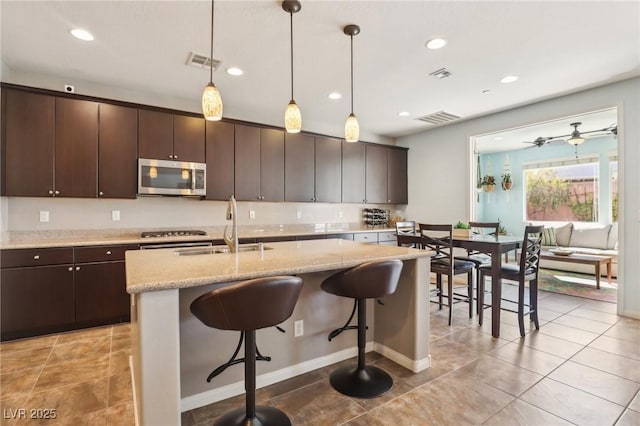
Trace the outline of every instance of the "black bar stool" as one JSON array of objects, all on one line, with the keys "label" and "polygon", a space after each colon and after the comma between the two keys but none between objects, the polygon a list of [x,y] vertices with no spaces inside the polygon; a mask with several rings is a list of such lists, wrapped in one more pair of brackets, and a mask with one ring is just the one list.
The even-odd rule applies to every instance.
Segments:
[{"label": "black bar stool", "polygon": [[[329,277],[322,282],[321,287],[326,292],[344,297],[355,298],[355,305],[350,318],[344,326],[330,333],[329,340],[335,337],[345,330],[357,328],[358,332],[358,363],[356,367],[350,366],[341,367],[332,372],[330,376],[330,382],[334,389],[345,395],[361,398],[372,398],[382,395],[391,389],[393,381],[390,375],[380,368],[366,365],[365,360],[366,328],[366,298],[380,298],[395,292],[403,265],[402,261],[396,260],[370,262],[339,272]],[[358,314],[358,327],[348,326],[357,308]]]},{"label": "black bar stool", "polygon": [[246,407],[234,410],[221,417],[215,425],[272,425],[276,426],[292,425],[287,415],[274,407],[256,406],[255,396],[256,386],[256,330],[277,325],[290,317],[296,304],[302,285],[302,278],[290,276],[275,276],[277,277],[260,278],[240,282],[213,290],[199,297],[191,303],[190,308],[192,313],[207,326],[218,329],[240,331],[245,333],[245,375]]}]

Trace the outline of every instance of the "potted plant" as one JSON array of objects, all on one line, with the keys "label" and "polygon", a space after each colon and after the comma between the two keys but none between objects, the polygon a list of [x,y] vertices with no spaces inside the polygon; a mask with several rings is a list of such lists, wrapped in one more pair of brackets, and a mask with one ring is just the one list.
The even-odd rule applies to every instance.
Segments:
[{"label": "potted plant", "polygon": [[491,175],[485,175],[482,179],[482,186],[484,191],[486,192],[490,192],[494,191],[496,183],[495,181],[495,177]]},{"label": "potted plant", "polygon": [[510,173],[503,173],[501,176],[501,185],[503,190],[507,191],[512,189],[512,185],[513,185],[512,179]]},{"label": "potted plant", "polygon": [[469,224],[458,221],[453,227],[453,236],[457,237],[461,236],[465,237],[469,236],[470,230]]}]

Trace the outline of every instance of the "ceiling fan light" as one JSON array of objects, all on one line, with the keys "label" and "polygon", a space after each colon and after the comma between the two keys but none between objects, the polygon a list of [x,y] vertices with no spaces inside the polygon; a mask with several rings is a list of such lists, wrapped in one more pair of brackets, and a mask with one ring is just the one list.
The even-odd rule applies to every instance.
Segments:
[{"label": "ceiling fan light", "polygon": [[573,135],[567,140],[567,144],[568,143],[575,146],[582,144],[585,140],[586,139],[582,138],[579,134],[577,135]]},{"label": "ceiling fan light", "polygon": [[302,121],[301,112],[294,100],[291,100],[287,106],[285,112],[285,128],[288,133],[298,133],[301,131]]},{"label": "ceiling fan light", "polygon": [[348,117],[345,124],[345,142],[358,142],[359,138],[359,124],[357,118],[352,112]]},{"label": "ceiling fan light", "polygon": [[223,112],[223,104],[220,93],[214,84],[211,81],[205,88],[203,92],[202,99],[202,107],[204,118],[209,121],[217,121],[221,120]]}]

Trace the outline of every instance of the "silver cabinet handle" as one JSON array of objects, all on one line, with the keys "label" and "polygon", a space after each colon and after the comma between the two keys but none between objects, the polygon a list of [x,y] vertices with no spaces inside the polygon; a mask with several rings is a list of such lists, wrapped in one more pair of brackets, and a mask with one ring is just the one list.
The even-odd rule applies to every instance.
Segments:
[{"label": "silver cabinet handle", "polygon": [[169,155],[169,159],[173,159],[173,155]]},{"label": "silver cabinet handle", "polygon": [[80,267],[78,266],[76,266],[75,270],[78,271],[80,270]]},{"label": "silver cabinet handle", "polygon": [[174,159],[178,159],[178,156],[176,155],[173,156]]},{"label": "silver cabinet handle", "polygon": [[106,253],[106,255],[111,255],[112,253],[109,249]]},{"label": "silver cabinet handle", "polygon": [[68,270],[69,271],[73,271],[73,267],[69,267]]},{"label": "silver cabinet handle", "polygon": [[40,258],[40,256],[38,255],[34,255],[33,258],[35,260],[39,260]]},{"label": "silver cabinet handle", "polygon": [[49,195],[53,195],[54,194],[53,190],[50,190],[48,191]]},{"label": "silver cabinet handle", "polygon": [[55,195],[59,195],[60,193],[60,191],[56,190],[55,189],[55,193],[54,191]]},{"label": "silver cabinet handle", "polygon": [[100,197],[104,196],[104,192],[100,191],[99,194],[99,196],[102,196]]}]

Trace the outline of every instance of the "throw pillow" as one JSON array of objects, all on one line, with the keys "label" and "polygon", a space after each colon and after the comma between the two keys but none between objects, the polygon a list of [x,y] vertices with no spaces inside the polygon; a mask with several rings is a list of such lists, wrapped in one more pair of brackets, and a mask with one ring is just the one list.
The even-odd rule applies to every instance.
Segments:
[{"label": "throw pillow", "polygon": [[570,239],[570,247],[579,247],[601,249],[607,249],[607,242],[611,225],[606,225],[605,227],[597,228],[577,229],[573,229]]},{"label": "throw pillow", "polygon": [[556,236],[556,229],[552,227],[544,227],[542,237],[541,245],[544,246],[555,246],[557,245]]},{"label": "throw pillow", "polygon": [[570,243],[571,234],[573,229],[573,223],[568,223],[561,227],[555,229],[556,241],[558,246],[562,246],[569,247]]},{"label": "throw pillow", "polygon": [[616,222],[611,225],[607,242],[607,249],[610,249],[617,250],[618,240],[618,223]]}]

